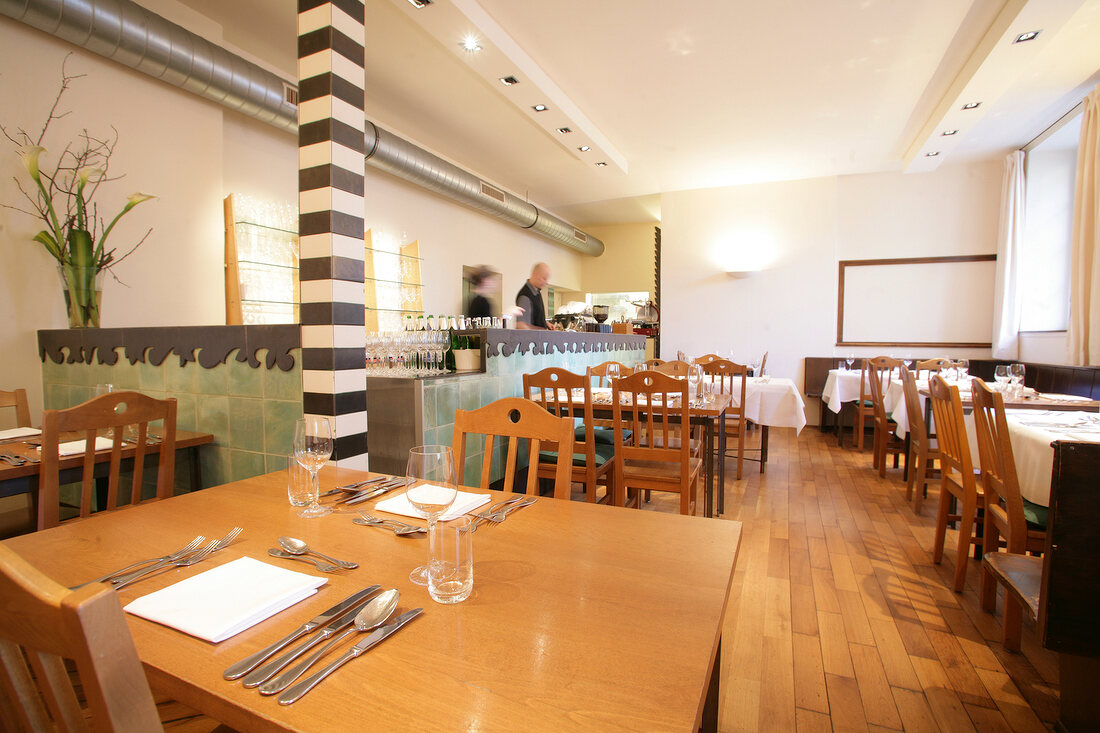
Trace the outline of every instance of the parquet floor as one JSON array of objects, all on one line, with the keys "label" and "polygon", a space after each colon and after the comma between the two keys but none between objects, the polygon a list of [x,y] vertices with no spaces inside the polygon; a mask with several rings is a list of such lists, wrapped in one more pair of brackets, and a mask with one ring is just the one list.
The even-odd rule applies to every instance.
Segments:
[{"label": "parquet floor", "polygon": [[[746,464],[745,478],[735,482],[727,469],[725,517],[743,522],[744,532],[723,631],[720,725],[721,731],[1050,731],[1058,713],[1057,657],[1038,644],[1033,625],[1025,621],[1023,653],[1009,653],[999,644],[1000,618],[983,612],[978,603],[978,563],[970,561],[966,591],[956,595],[949,586],[955,562],[953,532],[949,531],[943,566],[932,565],[930,553],[938,488],[932,487],[921,516],[914,515],[905,499],[900,470],[890,470],[883,480],[871,469],[871,453],[836,447],[835,438],[809,425],[797,439],[792,430],[772,430],[767,474],[760,475],[756,464]],[[675,512],[671,497],[654,499],[648,508]]]}]

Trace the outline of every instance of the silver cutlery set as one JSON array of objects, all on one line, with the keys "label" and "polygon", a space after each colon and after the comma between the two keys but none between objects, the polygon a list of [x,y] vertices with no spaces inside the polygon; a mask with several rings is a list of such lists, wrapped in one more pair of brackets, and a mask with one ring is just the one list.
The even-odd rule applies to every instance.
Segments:
[{"label": "silver cutlery set", "polygon": [[397,477],[378,476],[373,478],[339,487],[323,493],[319,497],[323,497],[342,494],[334,503],[351,506],[380,496],[395,488],[404,486],[406,482],[405,478]]},{"label": "silver cutlery set", "polygon": [[487,511],[480,513],[469,512],[469,516],[474,517],[475,521],[471,531],[475,531],[484,524],[498,524],[504,521],[508,515],[517,510],[534,504],[539,498],[535,496],[518,495],[509,499],[498,502],[490,507]]},{"label": "silver cutlery set", "polygon": [[161,557],[142,560],[87,582],[69,588],[73,590],[95,582],[108,582],[117,590],[167,567],[184,567],[197,564],[213,553],[223,549],[234,541],[244,529],[236,527],[223,537],[200,547],[205,540],[205,536],[199,535],[186,545],[173,552]]},{"label": "silver cutlery set", "polygon": [[[227,668],[223,674],[224,679],[231,681],[241,679],[244,687],[257,689],[261,695],[279,695],[278,704],[287,705],[294,703],[340,667],[365,653],[423,612],[423,608],[409,610],[387,623],[397,606],[400,594],[396,589],[380,592],[380,585],[374,585],[357,592],[303,624],[290,634]],[[306,678],[299,680],[305,672],[341,642],[354,634],[372,632],[330,662]],[[295,642],[310,636],[273,660],[267,661]],[[301,658],[293,667],[287,667]]]},{"label": "silver cutlery set", "polygon": [[3,461],[13,466],[22,466],[28,463],[35,464],[41,461],[38,459],[21,455],[6,453],[0,453],[0,461]]}]

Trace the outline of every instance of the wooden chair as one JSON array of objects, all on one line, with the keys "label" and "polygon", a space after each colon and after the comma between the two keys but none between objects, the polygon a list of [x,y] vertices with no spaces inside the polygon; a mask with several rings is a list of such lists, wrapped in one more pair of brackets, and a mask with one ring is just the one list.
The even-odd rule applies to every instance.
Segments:
[{"label": "wooden chair", "polygon": [[[115,591],[102,584],[92,584],[71,592],[34,568],[5,545],[0,544],[0,661],[6,680],[0,687],[0,716],[3,729],[89,731],[88,715],[96,731],[158,731],[162,729],[152,695]],[[74,661],[80,690],[74,689],[64,660]]]},{"label": "wooden chair", "polygon": [[687,377],[692,370],[693,364],[683,360],[666,361],[651,368],[658,372],[675,377]]},{"label": "wooden chair", "polygon": [[[468,434],[485,435],[485,441],[479,487],[483,489],[490,488],[493,449],[496,438],[508,438],[503,491],[512,493],[516,475],[519,440],[528,439],[528,466],[538,466],[540,449],[552,444],[559,455],[554,473],[554,498],[569,500],[571,492],[571,461],[561,459],[562,454],[569,456],[574,454],[574,427],[572,418],[552,416],[542,405],[524,398],[503,398],[475,410],[456,410],[453,441],[459,484],[464,484],[465,459]],[[538,471],[527,470],[526,494],[538,495]]]},{"label": "wooden chair", "polygon": [[610,386],[607,375],[607,367],[613,364],[618,365],[620,372],[620,377],[632,375],[635,369],[616,361],[608,361],[596,366],[590,367],[586,371],[588,378],[597,377],[597,382],[595,386],[600,387]]},{"label": "wooden chair", "polygon": [[159,445],[153,446],[159,453],[155,499],[172,497],[174,489],[176,426],[176,399],[157,400],[132,390],[108,393],[66,410],[46,410],[43,414],[42,458],[37,513],[39,530],[57,526],[60,520],[59,475],[59,445],[62,433],[68,431],[80,432],[85,444],[79,515],[82,519],[92,513],[95,459],[95,439],[98,431],[111,431],[111,454],[105,510],[119,508],[119,487],[121,467],[121,453],[127,428],[131,428],[135,447],[129,503],[136,504],[142,500],[143,479],[146,453],[151,453],[148,428],[151,421],[164,421]]},{"label": "wooden chair", "polygon": [[924,379],[930,379],[932,375],[940,372],[951,365],[952,361],[946,358],[934,358],[926,360],[917,361],[915,365],[916,379],[921,379],[921,373],[924,372]]},{"label": "wooden chair", "polygon": [[665,360],[658,358],[652,358],[644,361],[644,365],[645,369],[652,369],[666,362]]},{"label": "wooden chair", "polygon": [[[692,515],[695,511],[697,488],[702,460],[691,455],[690,441],[673,440],[675,428],[687,425],[689,420],[688,381],[653,371],[644,371],[615,381],[612,387],[612,401],[615,426],[615,479],[617,490],[625,496],[633,489],[639,509],[642,505],[637,490],[653,490],[680,493],[680,514]],[[624,440],[624,429],[628,425],[634,437],[632,446]],[[622,395],[629,396],[629,406],[625,415]]]},{"label": "wooden chair", "polygon": [[[598,502],[597,485],[602,483],[605,487],[604,502],[615,502],[614,469],[614,440],[612,431],[597,431],[594,421],[590,378],[558,368],[548,368],[536,373],[523,375],[524,392],[528,398],[539,403],[553,415],[582,419],[582,424],[576,426],[573,433],[574,439],[571,482],[583,484],[587,502]],[[557,446],[545,445],[538,455],[538,478],[555,478],[560,460]],[[572,390],[583,391],[583,406],[579,409],[573,409]],[[600,439],[609,432],[610,441]]]},{"label": "wooden chair", "polygon": [[727,441],[731,438],[736,439],[737,462],[736,477],[740,481],[743,472],[744,446],[746,430],[745,407],[749,367],[726,360],[719,359],[702,364],[704,374],[713,377],[716,390],[724,394],[732,394],[732,403],[726,413],[726,429]]},{"label": "wooden chair", "polygon": [[15,407],[16,427],[31,427],[31,423],[26,390],[21,388],[13,391],[8,391],[0,390],[0,408],[11,407]]},{"label": "wooden chair", "polygon": [[702,356],[695,358],[692,362],[696,364],[700,364],[704,365],[716,361],[723,359],[721,356],[711,353],[713,354],[706,354]]},{"label": "wooden chair", "polygon": [[[985,495],[985,508],[983,534],[983,556],[980,594],[983,610],[995,612],[998,578],[1008,578],[1016,560],[1010,555],[1041,554],[1046,548],[1046,508],[1025,502],[1021,495],[1008,430],[1002,394],[989,389],[981,379],[972,379],[972,394],[975,426],[981,467],[981,481]],[[1018,651],[1020,647],[1023,606],[1019,597],[1006,591],[1004,617],[1003,644],[1009,650]],[[1002,537],[1008,554],[999,552]]]},{"label": "wooden chair", "polygon": [[[981,546],[981,539],[973,535],[977,513],[984,505],[984,493],[975,478],[958,387],[949,384],[939,375],[934,375],[930,383],[932,407],[939,445],[941,470],[939,506],[933,546],[933,560],[937,565],[942,561],[947,525],[950,521],[958,521],[958,533],[956,568],[954,586],[955,592],[963,592],[969,549],[972,544]],[[956,498],[961,507],[958,514],[950,514],[951,499]]]},{"label": "wooden chair", "polygon": [[874,419],[875,407],[870,395],[870,381],[878,378],[883,394],[887,392],[891,381],[893,370],[902,366],[902,361],[886,356],[880,356],[869,359],[864,359],[862,363],[860,396],[858,401],[855,405],[855,412],[853,422],[854,435],[857,448],[862,452],[864,445],[865,419],[869,416]]},{"label": "wooden chair", "polygon": [[933,462],[939,460],[939,450],[930,437],[925,423],[921,400],[913,373],[903,367],[901,371],[901,378],[904,394],[908,424],[909,450],[906,464],[908,471],[906,497],[912,504],[914,513],[920,514],[926,493],[928,480],[933,470]]},{"label": "wooden chair", "polygon": [[765,374],[766,366],[769,352],[765,351],[763,355],[760,365],[759,369],[759,373],[752,375],[758,377]]},{"label": "wooden chair", "polygon": [[905,441],[899,438],[896,433],[897,425],[889,416],[885,410],[884,399],[883,381],[877,376],[873,376],[867,385],[873,407],[873,467],[877,469],[881,478],[886,476],[886,460],[888,455],[893,455],[895,469],[898,463],[898,456],[907,453]]}]

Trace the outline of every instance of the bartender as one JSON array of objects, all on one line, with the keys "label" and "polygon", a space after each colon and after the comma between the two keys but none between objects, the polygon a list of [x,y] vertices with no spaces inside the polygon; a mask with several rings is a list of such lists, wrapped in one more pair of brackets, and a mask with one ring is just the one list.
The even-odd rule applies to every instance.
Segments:
[{"label": "bartender", "polygon": [[546,286],[551,275],[550,267],[545,263],[539,262],[533,268],[530,275],[516,297],[516,305],[523,310],[517,320],[516,326],[520,329],[531,329],[546,330],[550,328],[545,318],[545,308],[540,290]]}]

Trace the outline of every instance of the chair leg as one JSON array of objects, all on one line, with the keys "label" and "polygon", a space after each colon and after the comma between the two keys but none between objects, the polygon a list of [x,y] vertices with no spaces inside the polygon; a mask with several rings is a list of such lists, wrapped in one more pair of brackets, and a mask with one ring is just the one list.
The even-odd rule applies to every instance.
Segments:
[{"label": "chair leg", "polygon": [[912,507],[915,514],[919,515],[921,511],[928,478],[928,457],[918,454],[915,459],[913,469],[910,473],[910,477],[912,482],[911,489],[913,493],[912,499]]},{"label": "chair leg", "polygon": [[1003,631],[1003,645],[1008,651],[1020,652],[1022,629],[1022,607],[1018,599],[1006,592],[1004,608]]},{"label": "chair leg", "polygon": [[945,484],[946,480],[941,480],[940,497],[933,547],[933,563],[941,564],[944,550],[946,530],[950,506],[951,494]]},{"label": "chair leg", "polygon": [[865,414],[861,406],[857,406],[853,420],[853,429],[855,433],[856,443],[858,450],[862,452],[864,448],[864,438],[865,426],[864,422]]},{"label": "chair leg", "polygon": [[959,535],[957,547],[956,569],[954,583],[954,589],[956,593],[961,593],[965,585],[966,572],[970,551],[973,528],[976,512],[976,505],[972,502],[965,499],[962,503],[961,514],[959,522]]},{"label": "chair leg", "polygon": [[[981,575],[979,596],[982,609],[987,612],[994,613],[995,611],[998,581],[983,561]],[[983,541],[985,547],[993,548],[993,552],[997,551],[999,536],[996,526],[986,520],[984,524]]]},{"label": "chair leg", "polygon": [[736,476],[737,480],[741,480],[743,473],[743,459],[745,436],[745,426],[740,423],[738,431],[737,458],[737,465]]},{"label": "chair leg", "polygon": [[[913,501],[914,487],[916,480],[916,465],[914,459],[915,448],[911,448],[907,461],[906,494],[906,499],[909,503]],[[907,470],[911,468],[915,470]]]}]

